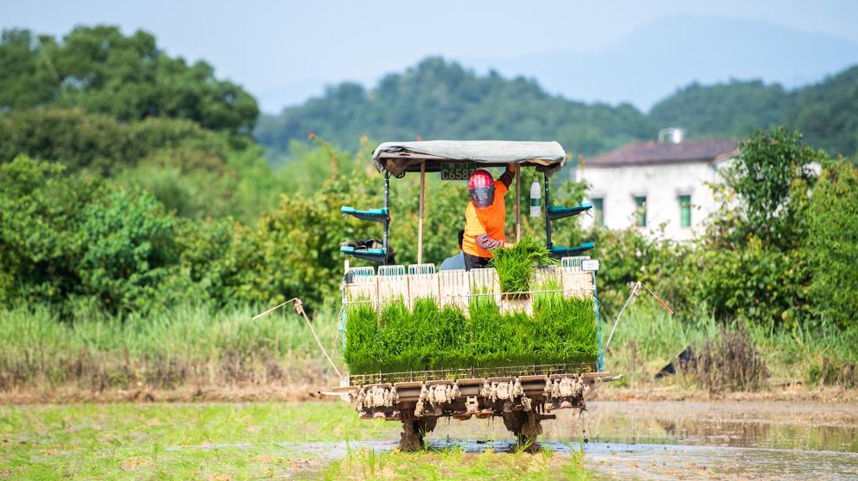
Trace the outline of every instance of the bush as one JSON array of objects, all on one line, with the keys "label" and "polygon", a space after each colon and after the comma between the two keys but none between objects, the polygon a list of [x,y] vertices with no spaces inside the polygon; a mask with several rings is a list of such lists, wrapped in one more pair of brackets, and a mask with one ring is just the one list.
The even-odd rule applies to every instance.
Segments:
[{"label": "bush", "polygon": [[591,256],[600,260],[603,267],[598,273],[599,297],[603,311],[618,312],[631,293],[631,285],[638,281],[654,290],[680,313],[691,311],[696,305],[695,293],[699,280],[700,270],[693,255],[693,246],[677,243],[663,239],[649,239],[635,228],[619,231],[612,231],[601,229],[594,230],[590,235],[596,246]]},{"label": "bush", "polygon": [[697,284],[694,293],[695,298],[720,320],[743,319],[766,326],[797,323],[807,317],[806,283],[807,271],[798,250],[779,251],[752,236],[747,243],[734,249],[710,249],[698,246],[692,258],[698,267],[696,274]]},{"label": "bush", "polygon": [[858,327],[855,316],[858,309],[858,224],[858,169],[846,161],[836,161],[825,166],[810,198],[808,211],[803,221],[807,237],[803,252],[808,261],[812,275],[810,294],[816,312],[843,328]]},{"label": "bush", "polygon": [[46,303],[61,307],[70,301],[92,303],[116,314],[149,309],[169,302],[181,289],[169,290],[167,280],[177,282],[179,251],[174,239],[177,221],[149,194],[112,187],[101,181],[76,175],[67,176],[62,167],[21,156],[10,163],[0,166],[0,184],[7,186],[0,194],[0,269],[5,274],[5,291],[2,297],[8,301],[19,299],[34,303]]}]

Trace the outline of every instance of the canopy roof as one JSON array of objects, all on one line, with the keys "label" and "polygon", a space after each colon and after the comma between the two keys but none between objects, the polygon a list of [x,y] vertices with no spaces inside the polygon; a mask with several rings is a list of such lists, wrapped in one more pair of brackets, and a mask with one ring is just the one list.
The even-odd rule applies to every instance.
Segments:
[{"label": "canopy roof", "polygon": [[438,140],[434,141],[400,142],[387,142],[378,146],[373,153],[373,159],[378,170],[386,170],[399,178],[407,172],[419,172],[421,163],[425,161],[426,172],[440,171],[443,163],[468,162],[477,163],[489,167],[517,163],[528,166],[536,166],[538,171],[553,172],[562,168],[566,162],[566,153],[558,142],[513,141],[459,141]]}]

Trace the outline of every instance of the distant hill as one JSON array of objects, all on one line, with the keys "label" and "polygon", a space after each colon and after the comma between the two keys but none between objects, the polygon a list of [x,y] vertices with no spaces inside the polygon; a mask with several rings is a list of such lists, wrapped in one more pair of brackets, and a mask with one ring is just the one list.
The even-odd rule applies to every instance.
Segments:
[{"label": "distant hill", "polygon": [[525,75],[536,78],[548,92],[571,98],[597,100],[611,103],[630,102],[644,110],[649,109],[664,97],[665,93],[695,81],[705,84],[728,82],[732,79],[761,79],[768,83],[779,83],[789,90],[819,81],[829,74],[858,63],[858,45],[848,40],[830,35],[810,32],[759,20],[682,15],[655,19],[614,43],[592,51],[553,51],[516,57],[472,58],[457,59],[481,72],[493,68],[505,76]]},{"label": "distant hill", "polygon": [[654,106],[649,115],[650,119],[660,125],[675,125],[684,127],[692,137],[743,136],[755,129],[766,129],[781,124],[802,131],[805,141],[812,146],[825,149],[831,153],[852,156],[858,154],[858,65],[812,85],[794,90],[786,90],[778,84],[766,85],[759,81],[735,81],[707,86],[702,86],[695,83],[683,88]]},{"label": "distant hill", "polygon": [[613,106],[600,103],[588,104],[549,94],[535,81],[522,78],[507,79],[494,72],[482,75],[440,58],[428,58],[403,73],[386,75],[372,90],[355,83],[344,83],[328,88],[324,95],[285,110],[279,116],[261,116],[256,131],[257,140],[276,152],[288,152],[291,141],[305,140],[310,131],[343,148],[354,149],[362,134],[376,140],[424,138],[559,140],[569,152],[590,156],[636,140],[655,139],[659,127],[681,126],[694,138],[744,136],[756,129],[783,124],[804,130],[809,144],[853,156],[858,149],[858,65],[808,87],[789,90],[778,84],[765,84],[760,81],[732,81],[705,86],[695,83],[680,89],[654,106],[648,115],[629,104]]},{"label": "distant hill", "polygon": [[697,83],[693,83],[679,90],[653,107],[650,112],[650,118],[659,125],[681,126],[693,137],[708,137],[715,136],[738,137],[760,128],[770,128],[784,122],[795,108],[796,95],[777,84],[767,85],[758,80],[748,81],[731,80],[730,82],[706,86]]},{"label": "distant hill", "polygon": [[799,129],[805,134],[805,138],[810,144],[833,152],[858,157],[858,65],[828,78],[824,81],[798,91],[796,106],[786,120],[787,124]]},{"label": "distant hill", "polygon": [[375,88],[368,90],[356,83],[344,83],[328,88],[324,96],[310,99],[302,105],[285,109],[279,116],[262,116],[256,131],[258,141],[278,151],[287,151],[292,140],[306,139],[310,131],[332,143],[347,148],[354,148],[362,134],[374,139],[414,139],[419,136],[426,140],[444,138],[535,140],[559,139],[573,151],[592,154],[636,139],[653,136],[655,127],[647,117],[631,105],[584,104],[548,94],[534,81],[522,78],[506,79],[495,73],[479,76],[455,63],[438,58],[428,58],[401,74],[391,74],[384,77]]}]

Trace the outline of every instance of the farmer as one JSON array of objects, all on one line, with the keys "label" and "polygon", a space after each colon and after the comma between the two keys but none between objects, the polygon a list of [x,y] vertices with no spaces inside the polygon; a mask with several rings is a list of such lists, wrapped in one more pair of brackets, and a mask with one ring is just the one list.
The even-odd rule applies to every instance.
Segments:
[{"label": "farmer", "polygon": [[494,181],[490,173],[483,169],[475,170],[469,180],[469,201],[466,210],[466,223],[463,244],[463,249],[466,269],[481,268],[487,267],[492,255],[491,251],[504,245],[505,206],[504,197],[519,167],[517,163],[508,164],[505,171],[498,180]]},{"label": "farmer", "polygon": [[464,229],[458,231],[457,236],[457,244],[460,252],[456,255],[445,259],[440,266],[440,270],[462,270],[466,269],[464,258],[463,247]]}]

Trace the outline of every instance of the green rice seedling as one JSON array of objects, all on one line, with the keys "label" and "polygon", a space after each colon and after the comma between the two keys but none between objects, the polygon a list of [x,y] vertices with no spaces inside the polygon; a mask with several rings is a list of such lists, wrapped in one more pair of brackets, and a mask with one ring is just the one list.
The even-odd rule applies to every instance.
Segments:
[{"label": "green rice seedling", "polygon": [[372,303],[354,303],[346,307],[346,336],[347,340],[344,357],[352,373],[364,373],[373,371],[376,366],[376,343],[378,339],[379,326],[378,314]]},{"label": "green rice seedling", "polygon": [[597,336],[593,299],[583,298],[567,298],[561,291],[561,286],[555,280],[540,286],[534,298],[534,317],[537,322],[535,326],[538,334],[534,336],[539,342],[535,349],[546,350],[539,355],[552,362],[592,362],[598,357]]},{"label": "green rice seedling", "polygon": [[[460,308],[450,305],[440,310],[434,298],[417,299],[410,311],[403,301],[386,304],[376,318],[362,307],[349,308],[347,315],[357,317],[346,322],[350,329],[364,329],[357,335],[349,334],[346,358],[352,373],[415,371],[479,367],[494,367],[538,364],[592,362],[598,358],[594,307],[592,299],[565,298],[556,282],[540,286],[534,297],[534,311],[532,316],[523,311],[515,311],[502,314],[494,296],[487,292],[477,292],[470,298],[467,317]],[[353,347],[350,343],[363,343],[367,345]]]},{"label": "green rice seedling", "polygon": [[[497,249],[493,254],[491,265],[496,269],[502,293],[519,293],[528,292],[534,267],[552,263],[556,263],[545,246],[540,244],[529,237],[525,237],[514,247]],[[519,297],[518,294],[511,297]]]}]

